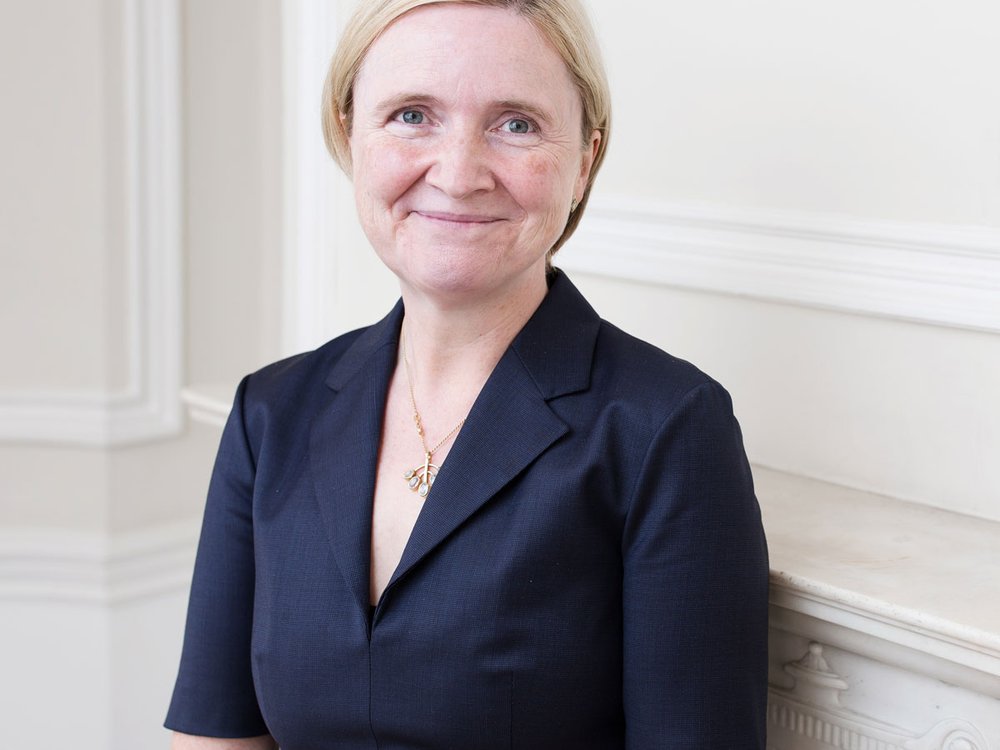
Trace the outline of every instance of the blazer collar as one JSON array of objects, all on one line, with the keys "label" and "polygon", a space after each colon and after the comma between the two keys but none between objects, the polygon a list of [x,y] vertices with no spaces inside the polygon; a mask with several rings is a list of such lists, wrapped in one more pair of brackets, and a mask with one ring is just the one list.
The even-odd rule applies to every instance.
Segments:
[{"label": "blazer collar", "polygon": [[590,383],[592,359],[601,322],[597,314],[577,289],[561,271],[556,269],[553,273],[548,294],[534,314],[512,343],[510,349],[515,352],[543,398],[547,400],[587,389]]},{"label": "blazer collar", "polygon": [[[589,388],[592,358],[600,323],[599,317],[583,296],[561,270],[555,269],[552,274],[549,291],[539,307],[513,341],[510,349],[516,352],[524,367],[545,400]],[[341,391],[363,369],[373,376],[371,358],[386,346],[396,351],[404,309],[400,299],[388,314],[379,322],[365,329],[331,369],[325,382],[333,391]],[[394,358],[384,374],[386,388],[394,365]]]},{"label": "blazer collar", "polygon": [[[601,320],[568,279],[557,271],[545,299],[502,357],[477,398],[420,513],[385,596],[465,522],[569,429],[546,402],[589,387],[592,359]],[[315,418],[310,438],[311,466],[320,509],[338,564],[363,613],[368,616],[372,498],[387,388],[394,368],[403,306],[399,302],[388,316],[362,333],[329,372],[326,382],[334,393]]]}]

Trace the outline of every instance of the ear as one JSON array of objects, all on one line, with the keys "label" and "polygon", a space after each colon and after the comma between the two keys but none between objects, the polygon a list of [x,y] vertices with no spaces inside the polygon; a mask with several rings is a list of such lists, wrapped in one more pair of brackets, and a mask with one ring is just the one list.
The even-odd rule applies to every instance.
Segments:
[{"label": "ear", "polygon": [[581,201],[584,193],[595,161],[598,153],[602,137],[601,131],[594,129],[591,134],[590,138],[583,151],[576,187],[574,194],[577,201]]},{"label": "ear", "polygon": [[343,112],[339,112],[338,117],[346,139],[346,151],[341,157],[342,162],[340,166],[349,179],[353,179],[353,165],[351,135],[351,121],[347,113]]}]

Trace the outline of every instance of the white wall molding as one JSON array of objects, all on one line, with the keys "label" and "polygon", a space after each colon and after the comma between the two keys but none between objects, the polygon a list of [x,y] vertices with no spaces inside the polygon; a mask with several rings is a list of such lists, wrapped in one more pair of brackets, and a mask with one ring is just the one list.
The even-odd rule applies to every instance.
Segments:
[{"label": "white wall molding", "polygon": [[1000,569],[996,550],[1000,544],[1000,523],[828,484],[755,466],[754,477],[770,548],[770,623],[772,631],[796,634],[933,679],[939,679],[1000,701],[1000,605],[984,592],[993,591]]},{"label": "white wall molding", "polygon": [[862,748],[889,750],[1000,750],[1000,609],[989,595],[997,579],[1000,524],[757,467],[753,470],[769,545],[771,569],[769,598],[770,672],[769,749],[774,750],[820,750]]},{"label": "white wall molding", "polygon": [[[167,746],[170,740],[161,726],[177,667],[199,523],[189,521],[113,535],[46,528],[0,529],[0,658],[4,679],[0,679],[0,703],[5,711],[4,745],[21,748],[75,748],[79,750],[126,750]],[[61,720],[50,721],[55,706]]]},{"label": "white wall molding", "polygon": [[181,328],[181,137],[179,0],[125,0],[123,54],[125,93],[126,232],[128,368],[126,386],[116,393],[78,393],[62,391],[0,393],[0,440],[95,445],[127,444],[174,433],[180,428]]},{"label": "white wall molding", "polygon": [[341,205],[353,205],[344,201],[342,181],[323,143],[320,119],[320,97],[327,68],[351,4],[345,0],[284,0],[282,4],[284,120],[284,201],[283,296],[282,350],[288,354],[311,348],[325,338],[329,292],[336,279],[336,255],[333,251],[333,237]]},{"label": "white wall molding", "polygon": [[0,529],[0,601],[38,601],[52,603],[76,603],[108,606],[170,592],[184,591],[189,587],[200,522],[174,522],[155,527],[113,535],[47,528]]},{"label": "white wall molding", "polygon": [[1000,332],[1000,229],[866,220],[842,216],[645,201],[626,196],[595,196],[576,235],[556,259],[563,268],[609,277],[913,321]]},{"label": "white wall molding", "polygon": [[218,428],[224,427],[230,412],[236,387],[236,383],[230,384],[211,383],[213,384],[195,384],[183,390],[181,395],[183,403],[187,407],[188,415],[192,421]]},{"label": "white wall molding", "polygon": [[771,687],[769,694],[768,719],[769,746],[778,750],[826,750],[830,748],[870,748],[881,750],[989,750],[989,742],[977,726],[964,718],[949,717],[922,731],[896,726],[842,705],[840,696],[850,689],[851,683],[833,671],[825,658],[823,646],[813,641],[802,658],[783,664],[783,670],[793,682],[789,688]]},{"label": "white wall molding", "polygon": [[845,603],[840,597],[820,594],[814,586],[788,581],[787,577],[771,571],[769,625],[773,632],[801,635],[858,655],[892,665],[913,674],[959,686],[974,692],[1000,700],[1000,649],[996,647],[997,635],[983,633],[962,638],[954,636],[954,628],[944,624],[940,630],[922,621],[919,613],[891,613],[884,607],[874,606],[870,608]]}]

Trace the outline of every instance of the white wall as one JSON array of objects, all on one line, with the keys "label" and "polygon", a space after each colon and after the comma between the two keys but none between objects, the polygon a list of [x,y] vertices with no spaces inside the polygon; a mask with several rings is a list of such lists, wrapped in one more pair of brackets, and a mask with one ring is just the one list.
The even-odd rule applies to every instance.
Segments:
[{"label": "white wall", "polygon": [[[718,0],[694,4],[591,0],[590,4],[609,68],[615,111],[609,156],[580,232],[557,257],[606,318],[707,369],[733,392],[752,459],[762,465],[983,517],[1000,517],[1000,427],[1000,154],[1000,89],[994,83],[1000,64],[1000,7],[988,0],[953,3],[809,4],[777,1],[750,4]],[[354,221],[349,185],[334,178],[325,236],[333,249],[333,261],[307,261],[306,278],[330,291],[315,307],[323,325],[314,340],[375,320],[395,297],[395,283],[375,261]],[[338,2],[333,20],[353,3]]]},{"label": "white wall", "polygon": [[[142,539],[143,550],[159,547],[159,553],[144,551],[128,560],[120,555],[109,558],[90,553],[98,547],[97,537],[78,535],[66,540],[76,550],[46,550],[47,575],[30,579],[23,574],[20,587],[8,580],[0,581],[0,661],[4,666],[0,686],[0,713],[4,726],[4,742],[10,747],[37,750],[72,747],[87,750],[127,750],[168,746],[168,734],[161,726],[179,656],[192,553],[189,528],[175,528],[173,535],[160,533],[160,540]],[[7,574],[11,565],[9,552],[3,561]],[[21,573],[31,573],[29,558]]]},{"label": "white wall", "polygon": [[[879,5],[709,2],[696,4],[592,3],[610,69],[617,114],[611,152],[595,198],[628,206],[630,200],[665,216],[663,248],[673,249],[668,233],[709,211],[713,231],[727,218],[758,220],[771,233],[752,241],[756,261],[769,251],[782,252],[780,231],[793,224],[822,229],[834,252],[823,256],[803,241],[784,263],[823,262],[833,271],[805,276],[817,289],[789,293],[756,279],[719,283],[714,277],[740,271],[745,257],[724,260],[689,284],[673,267],[702,261],[711,248],[689,247],[660,261],[657,287],[612,278],[632,247],[607,247],[603,264],[576,264],[597,273],[578,280],[605,316],[714,373],[733,391],[752,459],[767,466],[1000,520],[1000,427],[1000,283],[1000,91],[994,83],[1000,64],[1000,7],[984,0],[947,4],[888,2]],[[825,293],[846,286],[842,257],[854,252],[858,268],[884,252],[877,243],[854,238],[860,221],[901,243],[940,240],[940,245],[901,253],[897,267],[868,266],[868,278],[851,282],[852,295]],[[935,293],[950,294],[992,323],[986,330],[964,330],[956,316],[936,307]],[[941,256],[941,285],[917,275],[930,249]],[[900,322],[881,315],[879,295],[912,299],[890,311],[922,322]],[[968,262],[975,271],[960,283],[942,278]],[[964,243],[969,235],[983,238],[974,261]],[[726,241],[743,241],[761,227],[726,233]],[[811,296],[825,311],[787,303]],[[573,269],[573,245],[560,258]]]},{"label": "white wall", "polygon": [[[0,6],[0,95],[11,115],[0,119],[0,330],[5,349],[0,381],[0,655],[0,697],[7,733],[17,747],[155,747],[176,658],[193,537],[218,432],[199,424],[180,430],[175,417],[177,385],[210,382],[229,392],[240,375],[287,351],[379,318],[397,296],[394,279],[376,262],[354,220],[350,188],[323,157],[316,112],[318,82],[348,0],[49,0]],[[706,2],[694,4],[591,0],[612,77],[616,115],[611,151],[586,225],[558,258],[605,317],[704,367],[732,390],[752,458],[763,465],[1000,520],[999,339],[995,306],[1000,220],[1000,11],[993,2],[844,4]],[[157,105],[130,98],[129,74],[157,65],[169,72],[170,58],[147,59],[155,39],[129,46],[144,17],[177,9],[177,33],[164,35],[177,54],[181,156],[167,165],[133,160],[165,134],[135,114]],[[283,49],[282,23],[323,17],[309,30],[312,49]],[[316,75],[314,94],[289,97],[291,68]],[[298,235],[303,206],[325,226],[318,234]],[[629,241],[607,242],[608,226],[624,232]],[[173,255],[185,274],[170,285]],[[296,162],[297,148],[317,157]]]},{"label": "white wall", "polygon": [[110,688],[109,648],[105,612],[99,607],[85,605],[69,610],[65,603],[24,603],[7,600],[2,603],[3,618],[0,627],[4,676],[0,682],[0,702],[5,729],[5,742],[14,747],[41,750],[57,747],[109,748]]},{"label": "white wall", "polygon": [[751,3],[715,0],[693,4],[591,1],[614,86],[618,130],[602,188],[608,191],[679,200],[849,214],[855,216],[908,221],[998,225],[1000,217],[1000,101],[995,84],[1000,41],[1000,11],[991,0],[961,0],[948,4],[889,0],[878,3],[802,3],[786,0]]},{"label": "white wall", "polygon": [[198,378],[229,382],[278,355],[281,215],[280,144],[280,8],[276,2],[183,2],[179,0],[47,0],[0,5],[0,94],[5,108],[0,124],[0,334],[4,347],[0,384],[0,702],[6,744],[28,750],[72,747],[87,750],[166,747],[168,736],[161,726],[175,673],[195,541],[218,431],[207,426],[181,423],[180,387]]},{"label": "white wall", "polygon": [[[119,251],[120,239],[109,224],[108,183],[120,176],[109,174],[107,114],[114,98],[105,88],[105,25],[100,0],[67,4],[56,23],[53,19],[53,3],[5,4],[0,11],[0,63],[6,72],[0,80],[6,113],[0,124],[0,159],[5,175],[0,185],[0,219],[4,246],[0,276],[0,337],[5,343],[5,361],[16,365],[0,368],[0,388],[7,390],[72,389],[95,390],[121,379],[122,374],[107,371],[107,350],[116,331],[105,326],[110,285],[108,259]],[[64,248],[57,263],[39,247]],[[61,48],[58,55],[51,54],[57,43]]]},{"label": "white wall", "polygon": [[278,1],[215,0],[204,2],[183,2],[184,15],[185,117],[185,195],[188,308],[186,344],[188,383],[227,382],[234,388],[238,377],[278,356],[281,324],[281,224],[282,196],[280,63],[281,19]]},{"label": "white wall", "polygon": [[1000,468],[992,457],[1000,454],[1000,413],[996,385],[1000,370],[1000,338],[995,334],[952,329],[611,280],[595,276],[577,276],[578,283],[600,312],[621,326],[698,365],[722,381],[732,393],[751,459],[758,464],[854,487],[994,519],[1000,518]]}]

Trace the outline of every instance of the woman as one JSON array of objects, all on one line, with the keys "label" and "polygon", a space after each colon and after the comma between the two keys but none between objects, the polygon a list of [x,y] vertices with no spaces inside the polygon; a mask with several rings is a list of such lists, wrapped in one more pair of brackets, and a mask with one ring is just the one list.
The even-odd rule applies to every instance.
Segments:
[{"label": "woman", "polygon": [[174,748],[490,748],[764,748],[767,555],[741,438],[727,393],[706,375],[601,321],[549,259],[577,224],[608,142],[608,93],[591,31],[577,0],[485,0],[481,2],[372,1],[362,3],[331,65],[324,101],[327,144],[354,182],[359,216],[374,249],[399,279],[403,299],[383,321],[250,375],[239,387],[213,475],[191,598],[184,652],[167,726],[175,730]]}]

